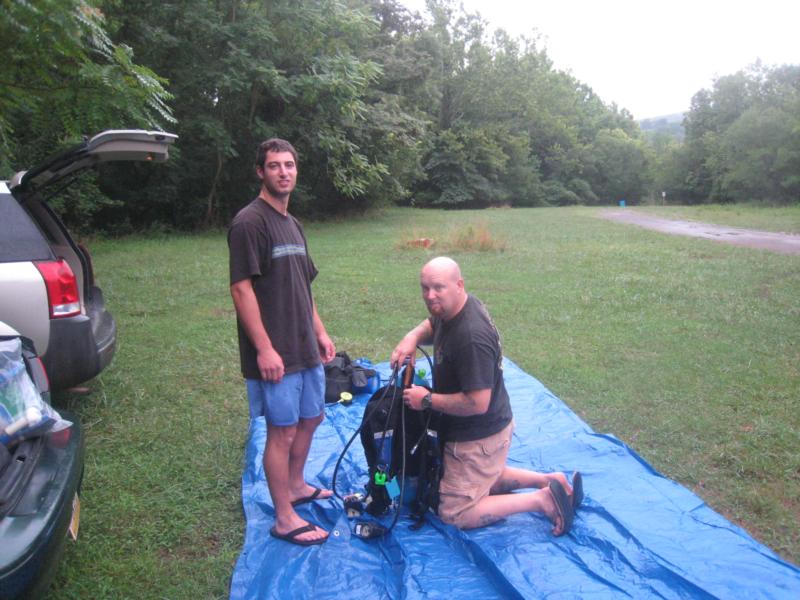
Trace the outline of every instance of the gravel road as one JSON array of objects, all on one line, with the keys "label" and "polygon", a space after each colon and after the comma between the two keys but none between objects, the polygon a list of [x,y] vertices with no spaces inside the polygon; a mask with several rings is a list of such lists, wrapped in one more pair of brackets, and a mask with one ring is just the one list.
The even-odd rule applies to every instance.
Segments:
[{"label": "gravel road", "polygon": [[604,218],[624,223],[632,224],[670,234],[692,236],[735,245],[767,250],[784,254],[795,255],[800,255],[800,235],[785,233],[767,232],[689,221],[672,220],[648,215],[629,209],[601,210],[600,215]]}]

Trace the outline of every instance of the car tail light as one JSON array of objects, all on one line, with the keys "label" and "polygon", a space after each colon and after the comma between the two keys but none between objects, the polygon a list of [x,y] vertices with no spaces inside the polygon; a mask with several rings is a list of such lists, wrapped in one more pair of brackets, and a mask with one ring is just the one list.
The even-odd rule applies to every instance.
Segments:
[{"label": "car tail light", "polygon": [[68,427],[55,432],[51,432],[51,442],[54,447],[59,448],[65,448],[68,444],[71,437],[72,431],[72,427]]},{"label": "car tail light", "polygon": [[73,316],[81,313],[79,296],[76,278],[72,270],[63,258],[56,261],[37,262],[36,266],[42,275],[46,285],[49,300],[50,318],[60,318]]},{"label": "car tail light", "polygon": [[32,370],[35,371],[35,375],[34,380],[42,392],[49,392],[50,388],[49,375],[48,375],[41,357],[36,356],[35,361],[31,366]]}]

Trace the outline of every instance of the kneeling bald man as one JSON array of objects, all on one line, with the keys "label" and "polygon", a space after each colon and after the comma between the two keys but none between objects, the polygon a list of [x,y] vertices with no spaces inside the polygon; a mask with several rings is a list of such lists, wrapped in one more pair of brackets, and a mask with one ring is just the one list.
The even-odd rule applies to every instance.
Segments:
[{"label": "kneeling bald man", "polygon": [[[543,473],[505,466],[513,431],[513,415],[503,378],[500,336],[485,306],[475,297],[467,293],[458,263],[448,257],[437,257],[428,262],[421,271],[420,280],[422,295],[430,316],[405,335],[391,354],[391,366],[402,364],[407,357],[413,365],[417,345],[433,343],[434,349],[434,392],[416,385],[404,390],[404,403],[413,410],[433,409],[442,413],[443,475],[440,485],[439,515],[442,520],[463,529],[483,527],[516,512],[541,512],[553,522],[553,535],[559,536],[569,532],[575,511],[583,497],[581,476],[577,472],[573,477],[573,488],[563,473]],[[514,489],[538,488],[526,493],[511,493]]]}]

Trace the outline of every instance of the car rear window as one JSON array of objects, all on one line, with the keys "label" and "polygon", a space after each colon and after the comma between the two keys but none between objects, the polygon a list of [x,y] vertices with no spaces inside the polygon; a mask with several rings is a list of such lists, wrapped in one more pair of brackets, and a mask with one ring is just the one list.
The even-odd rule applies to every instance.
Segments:
[{"label": "car rear window", "polygon": [[13,262],[37,260],[50,260],[54,256],[45,238],[26,211],[11,194],[0,194],[0,262]]}]

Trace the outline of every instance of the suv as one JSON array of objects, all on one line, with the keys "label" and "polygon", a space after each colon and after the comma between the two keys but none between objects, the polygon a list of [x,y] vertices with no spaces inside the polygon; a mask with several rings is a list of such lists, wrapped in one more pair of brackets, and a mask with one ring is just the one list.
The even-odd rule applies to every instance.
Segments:
[{"label": "suv", "polygon": [[175,134],[137,130],[109,130],[101,133],[73,148],[55,156],[36,168],[18,173],[8,182],[0,181],[0,319],[33,341],[44,363],[53,390],[65,389],[95,377],[112,361],[116,343],[116,323],[105,307],[101,290],[96,285],[89,251],[74,240],[57,215],[51,210],[41,192],[44,188],[101,162],[135,160],[161,162],[167,160],[169,147],[177,138]]}]

